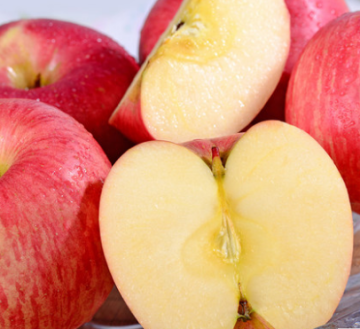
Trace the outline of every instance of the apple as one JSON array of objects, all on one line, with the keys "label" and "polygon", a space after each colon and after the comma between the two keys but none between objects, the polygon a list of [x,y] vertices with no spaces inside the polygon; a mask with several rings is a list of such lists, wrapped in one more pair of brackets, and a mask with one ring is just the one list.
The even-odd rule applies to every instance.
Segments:
[{"label": "apple", "polygon": [[41,101],[59,108],[73,117],[85,126],[93,135],[105,151],[112,163],[127,149],[133,145],[114,128],[108,124],[108,119],[118,104],[132,80],[138,70],[138,65],[132,57],[120,46],[108,37],[89,28],[68,22],[48,19],[30,19],[13,22],[0,26],[0,98],[27,98]]},{"label": "apple", "polygon": [[360,51],[360,38],[357,33],[360,26],[360,12],[353,12],[344,15],[333,21],[319,31],[308,44],[294,69],[290,80],[286,103],[286,121],[299,127],[307,132],[315,138],[329,154],[337,166],[346,184],[354,212],[360,213],[360,178],[359,174],[360,166],[360,119],[359,112],[360,100],[359,96],[360,80],[358,55]]},{"label": "apple", "polygon": [[187,328],[226,329],[243,328],[312,329],[328,321],[339,303],[350,272],[353,244],[352,214],[346,187],[336,167],[328,155],[313,138],[298,128],[279,121],[266,121],[253,126],[244,134],[208,141],[198,141],[181,145],[165,141],[149,141],[131,148],[115,163],[106,179],[100,201],[100,233],[106,259],[116,285],[135,316],[143,327],[149,329]]},{"label": "apple", "polygon": [[0,328],[33,329],[75,329],[90,319],[107,297],[114,285],[107,267],[100,240],[98,218],[100,196],[103,184],[111,166],[104,152],[88,131],[72,117],[49,105],[31,100],[9,99],[0,99],[0,324]]},{"label": "apple", "polygon": [[183,142],[199,138],[212,138],[235,133],[248,124],[263,106],[273,91],[281,75],[288,53],[290,37],[289,15],[283,0],[238,1],[210,0],[206,1],[188,0],[183,2],[180,9],[151,55],[146,60],[117,108],[110,118],[110,122],[132,141],[139,142],[155,139]]},{"label": "apple", "polygon": [[[261,111],[252,122],[252,124],[269,119],[285,120],[285,99],[286,91],[291,72],[297,60],[306,44],[319,29],[330,21],[343,14],[349,11],[347,4],[345,0],[328,0],[324,1],[314,0],[284,0],[289,11],[291,20],[291,40],[290,49],[286,64],[279,82],[274,92]],[[139,49],[139,55],[141,64],[150,53],[165,30],[175,15],[183,0],[158,0],[151,10],[142,28]]]}]

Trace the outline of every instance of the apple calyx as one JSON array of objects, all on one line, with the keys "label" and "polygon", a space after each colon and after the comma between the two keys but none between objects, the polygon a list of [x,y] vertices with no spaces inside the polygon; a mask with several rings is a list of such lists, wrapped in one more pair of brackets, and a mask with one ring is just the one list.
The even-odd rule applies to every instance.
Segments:
[{"label": "apple calyx", "polygon": [[234,327],[234,329],[274,329],[274,327],[272,326],[257,313],[254,311],[250,305],[247,300],[242,297],[241,298],[239,303],[238,314],[238,319]]},{"label": "apple calyx", "polygon": [[223,178],[225,173],[225,169],[223,165],[221,160],[219,148],[215,145],[212,149],[212,171],[218,186],[218,194],[220,202],[221,214],[221,228],[219,233],[216,237],[215,246],[214,250],[225,262],[234,264],[238,264],[240,257],[241,250],[241,246],[232,221],[226,196],[223,186]]}]

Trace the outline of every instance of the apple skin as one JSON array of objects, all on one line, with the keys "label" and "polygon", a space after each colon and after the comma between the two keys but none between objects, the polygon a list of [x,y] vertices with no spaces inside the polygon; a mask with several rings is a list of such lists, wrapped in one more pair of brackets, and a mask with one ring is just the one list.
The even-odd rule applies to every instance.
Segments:
[{"label": "apple skin", "polygon": [[346,14],[333,21],[319,31],[307,45],[292,73],[287,94],[286,105],[286,121],[304,130],[314,137],[328,153],[335,163],[343,177],[349,193],[353,211],[360,213],[360,178],[359,174],[360,166],[360,117],[359,112],[360,100],[359,96],[360,80],[358,55],[360,51],[360,38],[358,32],[360,28],[360,12]]},{"label": "apple skin", "polygon": [[0,177],[0,328],[48,329],[52,328],[75,329],[90,319],[105,300],[113,287],[113,282],[104,258],[99,232],[98,217],[99,202],[103,184],[111,166],[109,161],[101,148],[91,135],[82,125],[68,115],[49,105],[31,100],[0,99],[0,166],[8,168]]},{"label": "apple skin", "polygon": [[[85,126],[93,135],[105,151],[112,163],[127,149],[133,145],[118,131],[107,123],[111,114],[117,106],[139,68],[135,60],[119,45],[108,37],[89,28],[68,22],[48,19],[33,19],[13,22],[0,26],[0,45],[2,45],[0,55],[0,98],[27,98],[41,101],[59,108],[73,117]],[[44,75],[50,75],[50,84],[36,88],[26,90],[15,87],[9,75],[9,66],[16,66],[23,70],[24,58],[26,58],[37,73]],[[19,63],[14,63],[14,58],[20,53],[22,57]],[[11,37],[11,30],[16,31]]]},{"label": "apple skin", "polygon": [[284,0],[287,6],[291,17],[291,39],[289,55],[281,78],[277,87],[272,95],[264,107],[250,125],[256,124],[258,122],[273,119],[285,121],[285,105],[286,93],[291,73],[296,62],[307,43],[319,29],[335,18],[350,11],[345,0],[328,0],[324,1],[314,0]]},{"label": "apple skin", "polygon": [[219,150],[219,154],[223,161],[227,161],[226,160],[235,143],[242,137],[243,133],[238,133],[233,135],[218,137],[220,138],[208,139],[198,139],[187,142],[181,144],[196,154],[200,157],[211,167],[213,160],[213,154],[212,150],[214,146]]},{"label": "apple skin", "polygon": [[[289,55],[281,78],[274,92],[262,110],[254,119],[249,126],[258,122],[271,119],[285,121],[285,105],[286,91],[291,72],[305,45],[319,29],[330,21],[343,14],[349,11],[346,1],[342,0],[329,0],[325,1],[313,0],[285,0],[291,19],[291,41]],[[175,15],[183,0],[158,0],[150,12],[142,28],[139,49],[139,53],[140,63],[142,63],[150,53],[161,35],[165,30]]]},{"label": "apple skin", "polygon": [[142,63],[146,60],[146,57],[150,54],[160,37],[165,31],[178,10],[183,0],[157,0],[148,15],[145,21],[141,31],[139,47],[139,62]]}]

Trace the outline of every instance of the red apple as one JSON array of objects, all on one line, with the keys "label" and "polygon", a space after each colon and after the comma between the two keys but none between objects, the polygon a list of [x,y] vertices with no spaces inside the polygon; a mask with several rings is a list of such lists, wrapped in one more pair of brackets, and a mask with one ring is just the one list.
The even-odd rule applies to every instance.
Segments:
[{"label": "red apple", "polygon": [[[275,91],[264,107],[251,124],[269,119],[285,120],[285,96],[291,72],[297,60],[306,44],[317,31],[327,23],[344,13],[349,11],[346,0],[285,0],[291,19],[291,41],[289,55],[281,78]],[[182,3],[182,0],[158,0],[150,12],[142,28],[139,49],[139,55],[141,64],[150,53],[161,35],[166,29]]]},{"label": "red apple", "polygon": [[360,168],[360,116],[359,112],[360,102],[360,81],[359,66],[360,40],[359,32],[360,26],[360,12],[346,14],[330,23],[318,32],[308,44],[294,69],[290,80],[286,103],[286,121],[301,128],[313,136],[324,148],[332,158],[340,171],[348,189],[353,210],[360,213],[360,178],[359,174]]},{"label": "red apple", "polygon": [[53,107],[33,100],[1,99],[0,104],[0,328],[33,329],[75,329],[85,322],[89,321],[111,291],[113,283],[105,261],[99,235],[98,216],[99,201],[103,183],[110,169],[110,163],[103,151],[91,135],[82,125],[68,115]]},{"label": "red apple", "polygon": [[155,139],[181,143],[195,139],[210,139],[235,133],[247,126],[264,105],[273,92],[281,76],[288,54],[290,39],[290,27],[289,14],[283,0],[242,1],[206,0],[208,1],[187,0],[182,3],[176,15],[152,52],[147,58],[119,105],[112,115],[109,122],[135,142]]},{"label": "red apple", "polygon": [[114,165],[105,181],[100,204],[100,230],[105,256],[117,287],[140,324],[146,329],[181,329],[185,328],[230,329],[311,329],[324,324],[330,319],[341,298],[350,272],[353,244],[352,214],[346,187],[336,167],[328,155],[313,138],[300,129],[280,121],[268,121],[254,125],[245,134],[207,141],[198,140],[181,145],[164,141],[153,141],[142,143],[127,151]]},{"label": "red apple", "polygon": [[41,101],[57,107],[72,116],[84,125],[87,130],[91,132],[113,163],[131,144],[115,129],[108,124],[108,119],[116,107],[138,70],[138,66],[134,59],[120,46],[108,37],[86,27],[63,21],[40,19],[16,21],[0,26],[0,98],[27,98]]}]

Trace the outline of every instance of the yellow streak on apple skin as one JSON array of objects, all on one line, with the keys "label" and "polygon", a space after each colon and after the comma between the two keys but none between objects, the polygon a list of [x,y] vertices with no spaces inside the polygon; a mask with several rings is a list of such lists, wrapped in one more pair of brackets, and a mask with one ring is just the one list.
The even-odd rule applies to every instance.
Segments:
[{"label": "yellow streak on apple skin", "polygon": [[233,224],[231,218],[228,204],[226,200],[226,196],[223,185],[223,178],[225,171],[220,157],[218,148],[215,146],[215,155],[212,162],[212,171],[218,186],[218,193],[220,202],[222,222],[221,228],[219,233],[216,237],[215,246],[215,251],[225,262],[229,262],[235,265],[239,264],[241,251],[240,239],[237,235]]},{"label": "yellow streak on apple skin", "polygon": [[17,36],[21,33],[22,29],[21,22],[20,25],[10,28],[4,33],[0,40],[0,48],[4,48],[9,46],[15,39],[16,41]]},{"label": "yellow streak on apple skin", "polygon": [[0,163],[0,178],[2,177],[9,168],[9,165],[2,163]]}]

